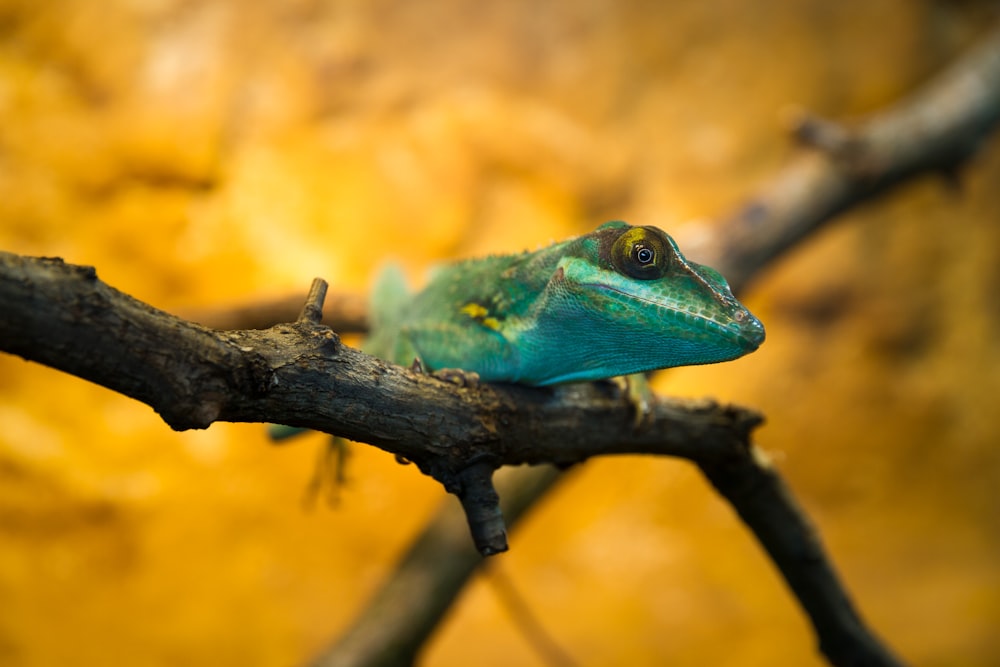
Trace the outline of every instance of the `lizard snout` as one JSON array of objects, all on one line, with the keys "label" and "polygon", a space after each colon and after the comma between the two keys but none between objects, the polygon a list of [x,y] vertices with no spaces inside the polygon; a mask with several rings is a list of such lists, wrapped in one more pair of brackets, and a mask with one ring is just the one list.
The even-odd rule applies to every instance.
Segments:
[{"label": "lizard snout", "polygon": [[764,341],[766,336],[764,327],[761,321],[744,308],[736,312],[734,318],[740,328],[740,335],[743,340],[751,351],[757,349]]}]

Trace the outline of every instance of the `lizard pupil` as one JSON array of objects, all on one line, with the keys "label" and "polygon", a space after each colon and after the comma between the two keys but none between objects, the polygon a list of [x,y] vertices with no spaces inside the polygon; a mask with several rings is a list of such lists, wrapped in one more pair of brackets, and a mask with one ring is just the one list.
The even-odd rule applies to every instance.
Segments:
[{"label": "lizard pupil", "polygon": [[640,264],[645,266],[654,263],[655,257],[655,252],[648,247],[642,244],[635,244],[633,251],[633,256]]}]

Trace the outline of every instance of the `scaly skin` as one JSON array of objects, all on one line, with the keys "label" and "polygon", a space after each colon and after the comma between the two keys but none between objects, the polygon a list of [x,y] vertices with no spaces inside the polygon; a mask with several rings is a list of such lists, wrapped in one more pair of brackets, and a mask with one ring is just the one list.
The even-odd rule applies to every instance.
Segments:
[{"label": "scaly skin", "polygon": [[595,380],[677,366],[712,363],[733,359],[756,350],[764,339],[764,327],[734,296],[722,276],[710,268],[687,261],[669,236],[655,227],[633,227],[623,222],[607,222],[592,233],[536,251],[464,261],[441,269],[420,293],[407,297],[398,274],[391,274],[373,298],[373,335],[364,348],[376,356],[405,365],[417,359],[430,371],[453,368],[476,372],[482,380],[539,385]]}]

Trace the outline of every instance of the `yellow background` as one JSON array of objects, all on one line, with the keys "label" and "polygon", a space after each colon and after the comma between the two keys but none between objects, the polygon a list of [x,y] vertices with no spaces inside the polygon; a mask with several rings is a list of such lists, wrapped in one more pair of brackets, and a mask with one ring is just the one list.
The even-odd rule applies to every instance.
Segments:
[{"label": "yellow background", "polygon": [[[439,259],[535,247],[617,218],[693,235],[689,221],[723,215],[751,195],[791,154],[780,119],[791,104],[837,119],[857,117],[897,100],[952,60],[997,16],[989,3],[812,0],[641,2],[309,1],[264,2],[156,0],[1,0],[0,5],[0,249],[94,265],[109,284],[171,312],[305,290],[314,275],[340,289],[363,290],[383,260],[400,260],[415,279]],[[965,170],[958,192],[929,176],[836,222],[761,276],[745,299],[769,330],[762,350],[738,362],[662,373],[656,388],[668,394],[717,397],[760,408],[770,420],[759,435],[811,515],[864,615],[905,659],[924,666],[1000,664],[1000,436],[996,412],[1000,390],[1000,146],[994,137]],[[4,355],[0,360],[0,663],[14,665],[294,665],[309,659],[343,629],[444,495],[439,487],[375,449],[356,445],[338,507],[303,511],[300,501],[323,437],[276,449],[258,426],[220,424],[202,432],[173,433],[145,406],[46,368]],[[633,457],[589,462],[517,531],[502,564],[556,639],[582,665],[819,665],[808,626],[773,569],[731,512],[684,462]],[[427,665],[541,665],[484,582],[474,583],[424,655]]]}]

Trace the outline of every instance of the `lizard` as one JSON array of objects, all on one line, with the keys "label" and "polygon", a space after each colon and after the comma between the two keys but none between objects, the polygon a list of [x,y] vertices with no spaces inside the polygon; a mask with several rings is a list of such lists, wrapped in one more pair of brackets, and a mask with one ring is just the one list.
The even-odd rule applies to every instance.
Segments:
[{"label": "lizard", "polygon": [[372,298],[372,333],[363,348],[377,357],[404,364],[417,360],[427,370],[459,369],[476,373],[481,381],[518,383],[537,386],[606,379],[678,366],[714,363],[738,358],[757,349],[765,338],[764,326],[734,296],[723,276],[713,269],[685,259],[673,238],[658,228],[613,221],[599,226],[596,231],[537,250],[462,261],[440,269],[421,292],[409,296],[399,270],[385,272]]},{"label": "lizard", "polygon": [[[517,383],[540,386],[635,375],[669,367],[714,363],[735,359],[756,350],[765,339],[764,325],[735,298],[720,272],[686,259],[671,236],[654,226],[635,226],[612,220],[589,233],[536,250],[461,261],[439,269],[423,290],[411,296],[399,268],[384,272],[371,296],[371,334],[362,347],[367,353],[398,364],[414,364],[430,372],[457,370],[476,375],[480,381]],[[272,438],[283,439],[302,430],[272,426]]]}]

